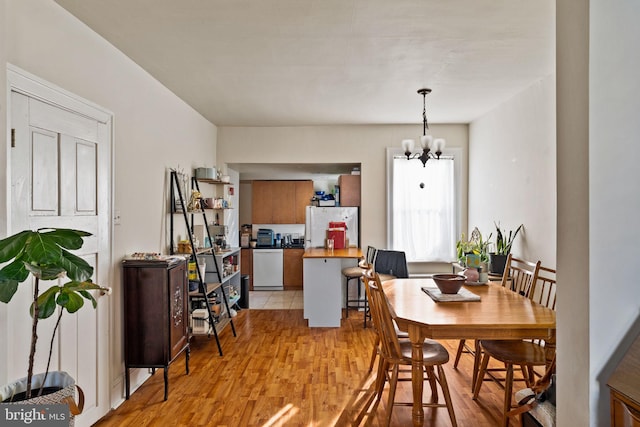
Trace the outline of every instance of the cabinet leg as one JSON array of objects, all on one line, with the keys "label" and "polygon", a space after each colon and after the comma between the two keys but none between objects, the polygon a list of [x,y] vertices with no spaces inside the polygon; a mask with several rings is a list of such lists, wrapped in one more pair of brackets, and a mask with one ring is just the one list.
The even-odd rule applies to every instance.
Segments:
[{"label": "cabinet leg", "polygon": [[164,399],[165,401],[168,400],[168,366],[165,366],[164,369]]},{"label": "cabinet leg", "polygon": [[126,395],[126,399],[127,401],[130,397],[130,375],[129,368],[125,368],[125,386],[126,390],[125,391]]},{"label": "cabinet leg", "polygon": [[186,373],[188,376],[189,372],[189,368],[190,352],[190,346],[187,346],[186,351]]}]

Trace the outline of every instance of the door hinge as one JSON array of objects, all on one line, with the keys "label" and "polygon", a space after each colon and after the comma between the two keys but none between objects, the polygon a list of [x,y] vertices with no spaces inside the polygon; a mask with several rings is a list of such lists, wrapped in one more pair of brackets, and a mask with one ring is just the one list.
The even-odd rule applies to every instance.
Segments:
[{"label": "door hinge", "polygon": [[11,131],[11,147],[14,148],[15,148],[15,128],[12,128]]}]

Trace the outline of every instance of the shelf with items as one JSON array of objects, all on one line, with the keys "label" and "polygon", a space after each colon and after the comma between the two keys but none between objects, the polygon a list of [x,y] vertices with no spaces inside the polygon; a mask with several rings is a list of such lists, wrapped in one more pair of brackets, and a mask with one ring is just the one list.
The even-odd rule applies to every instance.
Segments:
[{"label": "shelf with items", "polygon": [[204,183],[216,185],[231,185],[232,183],[228,181],[224,181],[215,179],[205,178],[193,178],[197,181],[201,183]]},{"label": "shelf with items", "polygon": [[239,298],[232,298],[240,295],[241,278],[240,263],[240,256],[241,252],[240,248],[231,248],[223,252],[215,252],[208,254],[200,255],[199,259],[204,260],[205,264],[205,280],[209,280],[213,281],[217,278],[217,274],[214,270],[217,266],[221,267],[220,273],[221,285],[224,289],[224,294],[227,301],[228,308],[233,307]]},{"label": "shelf with items", "polygon": [[[191,331],[191,335],[209,335],[213,332],[221,357],[223,354],[218,334],[230,323],[234,336],[236,336],[235,326],[232,319],[228,299],[225,288],[228,278],[224,276],[223,263],[225,258],[232,253],[217,255],[214,247],[199,248],[199,243],[194,236],[196,214],[202,214],[201,223],[206,231],[206,239],[210,242],[214,242],[210,234],[205,210],[201,208],[202,199],[198,182],[195,178],[191,178],[191,191],[187,205],[185,184],[189,179],[175,170],[171,170],[171,179],[170,200],[172,204],[172,209],[182,214],[188,238],[179,242],[178,247],[174,248],[173,241],[175,236],[174,221],[174,215],[170,215],[171,253],[179,252],[188,254],[190,258],[189,267],[190,290],[189,295],[189,307],[191,323],[198,323],[202,318],[206,318],[206,324],[216,326],[201,334]],[[209,272],[199,267],[199,260],[207,257]],[[191,290],[193,284],[195,284],[195,289]]]}]

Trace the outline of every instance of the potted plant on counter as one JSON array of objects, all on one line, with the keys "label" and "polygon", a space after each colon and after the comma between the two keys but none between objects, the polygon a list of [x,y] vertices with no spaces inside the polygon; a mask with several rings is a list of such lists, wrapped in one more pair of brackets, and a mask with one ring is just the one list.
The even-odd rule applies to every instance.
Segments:
[{"label": "potted plant on counter", "polygon": [[[83,259],[69,252],[81,248],[85,237],[92,235],[87,232],[69,229],[42,228],[36,231],[25,230],[0,241],[0,264],[7,263],[0,271],[0,302],[9,303],[17,292],[19,284],[33,276],[33,296],[29,309],[32,320],[30,349],[28,357],[27,377],[0,388],[0,401],[16,403],[66,403],[71,405],[75,390],[75,381],[65,372],[48,372],[54,345],[54,338],[64,311],[74,313],[84,306],[84,299],[89,300],[95,309],[97,303],[90,291],[98,290],[110,294],[110,288],[105,288],[91,282],[93,268]],[[57,319],[51,337],[46,372],[34,375],[33,371],[36,352],[38,321],[52,316],[55,312]],[[41,281],[54,281],[44,291],[40,292]],[[70,279],[67,283],[61,284],[60,280],[66,277]],[[72,415],[75,408],[70,407]]]},{"label": "potted plant on counter", "polygon": [[489,253],[490,269],[491,273],[498,274],[503,274],[507,257],[511,251],[512,245],[519,232],[523,226],[522,224],[515,229],[515,231],[511,230],[507,232],[501,229],[499,223],[494,223],[497,232],[496,239],[496,253]]}]

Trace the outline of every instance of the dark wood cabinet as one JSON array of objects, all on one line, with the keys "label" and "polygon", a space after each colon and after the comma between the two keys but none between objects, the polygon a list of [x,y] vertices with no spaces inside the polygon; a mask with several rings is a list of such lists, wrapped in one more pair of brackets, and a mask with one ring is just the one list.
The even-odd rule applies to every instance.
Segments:
[{"label": "dark wood cabinet", "polygon": [[303,259],[304,249],[284,249],[283,262],[283,288],[286,290],[297,290],[303,288]]},{"label": "dark wood cabinet", "polygon": [[340,175],[338,179],[338,184],[340,188],[340,193],[339,200],[340,206],[349,207],[359,207],[361,203],[361,175]]},{"label": "dark wood cabinet", "polygon": [[609,379],[608,384],[610,391],[611,415],[611,427],[640,427],[640,337],[638,337],[627,352]]},{"label": "dark wood cabinet", "polygon": [[188,289],[186,259],[178,257],[174,257],[164,260],[146,260],[128,259],[123,261],[125,360],[126,399],[130,394],[129,368],[164,368],[165,391],[164,400],[168,398],[168,367],[182,352],[186,350],[186,373],[189,373]]}]

